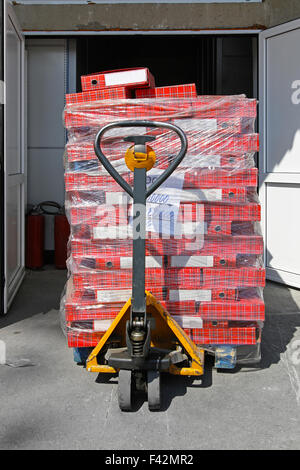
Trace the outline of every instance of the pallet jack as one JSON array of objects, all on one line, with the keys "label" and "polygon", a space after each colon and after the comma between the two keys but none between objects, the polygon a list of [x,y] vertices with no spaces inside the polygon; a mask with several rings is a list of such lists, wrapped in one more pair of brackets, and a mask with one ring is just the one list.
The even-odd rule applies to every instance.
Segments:
[{"label": "pallet jack", "polygon": [[[161,409],[161,389],[160,376],[162,372],[168,372],[175,375],[200,376],[204,373],[204,350],[197,347],[151,292],[145,290],[145,246],[146,224],[146,200],[173,172],[185,156],[187,149],[187,139],[183,131],[178,127],[169,123],[139,120],[110,123],[99,131],[95,139],[94,149],[99,161],[120,186],[133,198],[133,252],[132,275],[132,296],[123,307],[86,361],[87,371],[101,373],[119,373],[118,388],[118,396],[119,406],[122,411],[132,411],[134,391],[147,392],[149,410],[153,411]],[[117,127],[131,127],[164,128],[175,132],[181,141],[181,149],[176,157],[165,171],[146,189],[146,172],[154,166],[156,158],[155,151],[146,143],[155,140],[155,135],[135,135],[126,137],[124,141],[133,143],[125,154],[126,165],[134,174],[133,189],[115,169],[101,150],[101,140],[106,132]]]}]

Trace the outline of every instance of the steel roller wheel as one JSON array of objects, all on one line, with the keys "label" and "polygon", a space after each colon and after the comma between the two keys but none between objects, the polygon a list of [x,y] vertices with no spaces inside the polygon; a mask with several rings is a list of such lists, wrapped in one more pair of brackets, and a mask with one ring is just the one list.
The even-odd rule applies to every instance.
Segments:
[{"label": "steel roller wheel", "polygon": [[151,370],[150,369],[147,373],[147,378],[148,400],[148,406],[150,411],[152,411],[159,410],[161,406],[161,392],[160,373],[159,371]]},{"label": "steel roller wheel", "polygon": [[120,370],[119,372],[118,389],[118,398],[119,406],[122,411],[131,411],[132,409],[132,397],[133,385],[132,381],[133,379],[131,370]]}]

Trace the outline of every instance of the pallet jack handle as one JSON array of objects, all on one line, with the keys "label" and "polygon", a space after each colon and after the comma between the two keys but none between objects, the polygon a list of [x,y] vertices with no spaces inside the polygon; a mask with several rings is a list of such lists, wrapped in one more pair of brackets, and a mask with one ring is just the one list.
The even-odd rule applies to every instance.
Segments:
[{"label": "pallet jack handle", "polygon": [[[133,198],[133,190],[130,186],[115,169],[101,150],[101,141],[105,133],[111,129],[115,128],[132,127],[138,127],[161,128],[169,129],[177,134],[181,142],[181,149],[170,165],[155,181],[146,191],[146,199],[171,175],[183,159],[186,153],[188,144],[187,143],[187,139],[185,134],[179,127],[169,123],[155,121],[139,120],[128,120],[109,124],[103,127],[98,133],[95,140],[94,147],[95,152],[99,160],[108,172],[123,189]],[[134,136],[132,137],[128,137],[123,140],[128,141],[132,141],[136,144],[141,145],[146,143],[147,141],[154,140],[155,136]]]},{"label": "pallet jack handle", "polygon": [[[145,278],[146,200],[174,171],[183,159],[187,151],[187,139],[184,132],[178,127],[170,123],[142,120],[128,120],[109,124],[102,128],[95,138],[94,149],[99,161],[113,178],[133,199],[132,282],[132,295],[92,353],[87,363],[88,371],[113,372],[119,371],[119,384],[118,393],[120,410],[125,411],[132,411],[132,399],[134,390],[147,391],[149,410],[160,410],[161,400],[160,373],[164,371],[180,375],[202,375],[204,353],[197,348],[175,321],[150,292],[145,291]],[[105,133],[111,129],[125,127],[162,128],[175,132],[181,141],[181,149],[167,169],[163,171],[149,188],[146,184],[146,172],[154,166],[156,159],[155,151],[146,143],[155,140],[155,135],[130,135],[123,140],[132,143],[124,156],[126,165],[133,174],[133,188],[128,184],[112,165],[101,149],[101,141]],[[98,364],[98,358],[104,346],[106,350],[103,364]],[[113,337],[114,333],[119,341],[120,347],[112,345],[108,340]]]},{"label": "pallet jack handle", "polygon": [[[187,149],[187,139],[184,133],[180,128],[169,123],[143,120],[137,121],[126,120],[119,122],[108,124],[99,131],[95,139],[94,150],[100,162],[108,172],[115,180],[133,199],[133,242],[132,275],[132,291],[130,319],[126,324],[126,343],[129,356],[126,360],[126,367],[123,362],[124,368],[143,369],[150,353],[151,331],[150,322],[147,318],[145,284],[145,255],[146,221],[146,200],[173,172],[185,156]],[[126,151],[125,162],[129,169],[134,172],[134,184],[132,188],[115,169],[101,150],[101,141],[105,133],[114,128],[122,128],[124,127],[162,128],[174,131],[181,140],[181,149],[170,165],[154,182],[148,189],[146,185],[146,172],[154,166],[156,158],[154,150],[145,144],[156,139],[154,135],[130,135],[123,140],[134,144]],[[110,357],[110,361],[118,360],[118,356],[114,354]],[[138,224],[134,223],[139,218]]]}]

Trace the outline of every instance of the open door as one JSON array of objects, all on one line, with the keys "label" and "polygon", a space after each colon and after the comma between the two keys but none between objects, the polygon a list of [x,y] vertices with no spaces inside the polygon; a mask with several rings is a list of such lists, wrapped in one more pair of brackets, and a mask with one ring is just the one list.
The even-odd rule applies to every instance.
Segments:
[{"label": "open door", "polygon": [[25,148],[24,141],[25,137],[24,88],[25,77],[24,70],[24,39],[11,5],[5,0],[3,19],[4,53],[4,73],[5,93],[4,116],[4,231],[3,236],[4,240],[4,276],[3,311],[6,313],[23,279],[25,271],[24,249],[25,201]]},{"label": "open door", "polygon": [[262,206],[262,226],[265,242],[265,260],[268,279],[300,288],[300,246],[299,242],[300,224],[300,66],[300,19],[267,30],[260,34],[260,87],[259,122],[261,139],[259,164],[260,182],[260,198]]}]

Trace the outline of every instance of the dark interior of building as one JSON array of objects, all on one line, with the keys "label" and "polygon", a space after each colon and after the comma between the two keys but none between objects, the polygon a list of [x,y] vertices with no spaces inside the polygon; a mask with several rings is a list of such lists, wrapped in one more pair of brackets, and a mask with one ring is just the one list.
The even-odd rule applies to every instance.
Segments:
[{"label": "dark interior of building", "polygon": [[241,36],[193,35],[184,35],[133,35],[87,36],[77,38],[77,92],[81,91],[80,76],[98,71],[140,66],[147,66],[155,76],[157,86],[171,85],[189,83],[196,83],[198,94],[235,94],[244,93],[250,98],[256,96],[256,80],[253,60],[256,55],[257,39],[250,35]]}]

